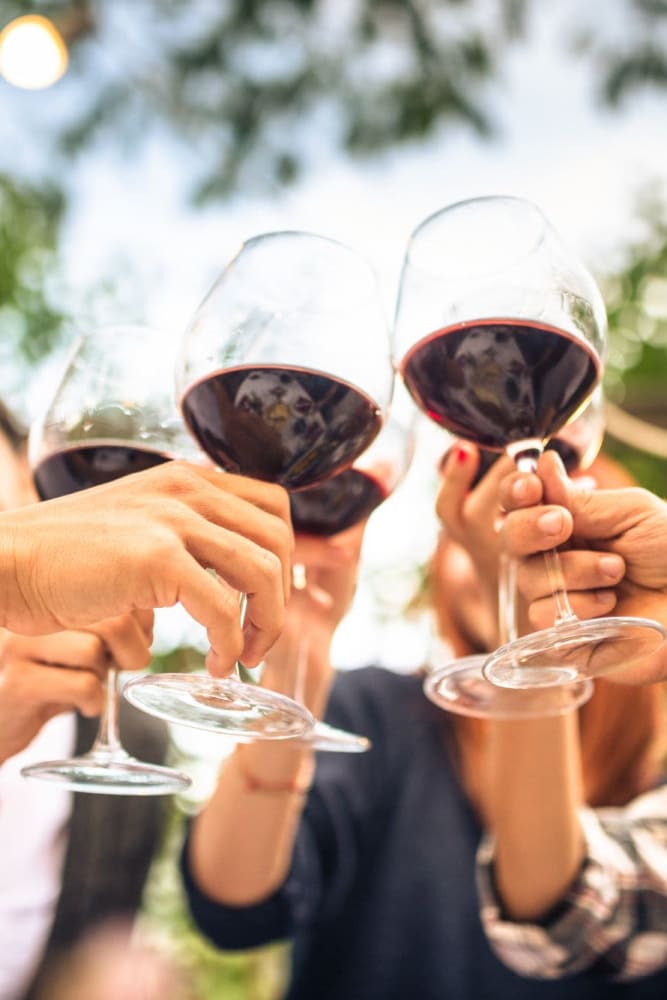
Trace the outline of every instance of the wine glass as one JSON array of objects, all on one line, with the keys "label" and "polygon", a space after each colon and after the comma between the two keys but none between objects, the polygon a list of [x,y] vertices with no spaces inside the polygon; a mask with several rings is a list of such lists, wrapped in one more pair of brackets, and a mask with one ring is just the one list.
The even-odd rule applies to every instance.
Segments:
[{"label": "wine glass", "polygon": [[[42,501],[98,485],[160,464],[192,448],[177,411],[169,395],[168,366],[163,363],[169,346],[164,333],[143,326],[119,325],[100,328],[76,341],[45,415],[30,429],[29,458],[37,491]],[[189,786],[191,779],[180,771],[134,759],[122,747],[118,725],[118,670],[108,669],[105,706],[94,743],[89,753],[68,759],[39,762],[23,769],[23,776],[55,781],[72,790],[111,794],[157,795],[181,791]]]},{"label": "wine glass", "polygon": [[[415,449],[415,418],[399,418],[393,413],[369,448],[349,467],[322,483],[291,494],[290,501],[293,527],[296,533],[324,538],[336,535],[367,519],[395,490],[408,471]],[[318,720],[312,730],[296,741],[319,751],[362,753],[372,745],[366,736],[348,732]],[[291,667],[291,675],[286,678],[290,695],[303,702],[309,637],[305,629],[300,629]],[[293,588],[305,591],[308,586],[306,566],[297,562],[293,568]]]},{"label": "wine glass", "polygon": [[[435,421],[457,435],[491,450],[506,451],[522,471],[534,471],[545,444],[583,407],[600,380],[606,347],[606,317],[602,298],[593,278],[565,245],[537,206],[518,197],[490,196],[463,201],[443,209],[425,220],[411,236],[403,267],[395,324],[395,343],[403,380],[419,406]],[[506,643],[491,655],[484,668],[486,678],[505,687],[551,686],[605,673],[652,653],[663,643],[667,631],[658,623],[646,618],[611,617],[582,621],[573,614],[564,586],[559,557],[555,551],[545,554],[557,610],[555,626]]]},{"label": "wine glass", "polygon": [[[594,683],[588,678],[580,678],[568,683],[547,687],[508,688],[498,686],[485,678],[483,670],[488,654],[476,654],[447,661],[430,670],[424,681],[423,689],[428,698],[439,707],[456,714],[480,718],[510,719],[544,717],[563,714],[580,707],[591,698]],[[587,470],[596,458],[602,444],[604,433],[604,399],[602,389],[599,385],[582,413],[563,427],[547,444],[547,448],[558,452],[569,475]],[[499,581],[498,619],[502,644],[517,639],[515,563],[502,565]],[[471,488],[475,486],[500,456],[500,452],[480,450],[480,460]],[[501,560],[508,558],[503,553]]]},{"label": "wine glass", "polygon": [[[308,488],[344,470],[368,447],[381,428],[391,397],[393,380],[388,329],[374,272],[361,256],[339,242],[307,232],[286,231],[260,235],[245,242],[223,271],[196,312],[184,336],[177,372],[177,390],[185,423],[203,450],[220,468],[278,484],[291,491]],[[185,721],[198,727],[230,731],[247,740],[270,736],[286,737],[304,735],[303,717],[315,722],[305,708],[279,694],[233,677],[219,680],[180,675],[138,678],[125,686],[125,696],[147,712],[172,721]],[[296,725],[288,732],[285,721],[285,702],[290,705]]]}]

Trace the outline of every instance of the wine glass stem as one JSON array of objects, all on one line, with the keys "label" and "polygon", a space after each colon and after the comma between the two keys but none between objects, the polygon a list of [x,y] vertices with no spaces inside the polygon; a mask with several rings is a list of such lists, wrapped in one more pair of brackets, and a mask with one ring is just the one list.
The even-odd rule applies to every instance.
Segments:
[{"label": "wine glass stem", "polygon": [[[565,585],[560,558],[556,548],[543,552],[548,577],[556,609],[555,624],[559,625],[568,622],[578,620],[570,604]],[[515,460],[517,468],[522,472],[537,474],[537,466],[539,454],[534,448],[516,456]]]},{"label": "wine glass stem", "polygon": [[[297,630],[297,638],[293,661],[294,665],[289,684],[290,689],[286,693],[291,696],[300,704],[304,704],[305,694],[305,685],[309,645],[307,631],[300,626]],[[303,563],[295,563],[292,570],[292,583],[294,590],[305,591],[307,587],[307,577],[306,568]]]},{"label": "wine glass stem", "polygon": [[106,692],[104,709],[100,719],[98,731],[93,745],[90,751],[91,755],[107,756],[112,757],[125,755],[120,739],[118,721],[118,707],[119,703],[118,690],[119,673],[117,669],[109,668],[107,675]]},{"label": "wine glass stem", "polygon": [[[235,661],[233,670],[228,679],[230,681],[239,684],[243,684],[245,683],[241,674],[239,660]],[[240,618],[241,628],[243,628],[247,610],[247,594],[241,592],[240,597]]]},{"label": "wine glass stem", "polygon": [[517,593],[516,582],[517,564],[516,560],[510,558],[508,554],[503,552],[500,557],[498,592],[498,598],[499,644],[504,644],[515,640],[518,636],[516,599]]}]

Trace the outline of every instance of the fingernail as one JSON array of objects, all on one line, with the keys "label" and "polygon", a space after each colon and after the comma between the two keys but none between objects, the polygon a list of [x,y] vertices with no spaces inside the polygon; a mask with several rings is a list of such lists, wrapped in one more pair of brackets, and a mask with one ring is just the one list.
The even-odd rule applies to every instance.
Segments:
[{"label": "fingernail", "polygon": [[520,501],[526,497],[527,491],[527,484],[525,479],[518,479],[513,483],[511,490],[511,494],[514,499]]},{"label": "fingernail", "polygon": [[457,464],[461,464],[465,463],[468,457],[467,451],[461,447],[456,448],[456,460]]},{"label": "fingernail", "polygon": [[623,574],[623,561],[618,555],[609,554],[601,557],[599,563],[600,568],[603,574],[609,578],[616,580]]},{"label": "fingernail", "polygon": [[563,516],[560,510],[551,510],[546,512],[539,517],[537,522],[539,529],[547,534],[559,534],[563,527]]},{"label": "fingernail", "polygon": [[613,590],[598,590],[600,591],[595,591],[594,596],[597,603],[602,606],[607,607],[613,607],[616,602],[616,596]]}]

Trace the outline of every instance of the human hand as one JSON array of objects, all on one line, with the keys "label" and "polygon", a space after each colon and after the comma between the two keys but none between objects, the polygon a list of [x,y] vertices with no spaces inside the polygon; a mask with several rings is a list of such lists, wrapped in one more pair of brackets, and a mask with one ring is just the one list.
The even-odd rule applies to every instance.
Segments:
[{"label": "human hand", "polygon": [[[171,606],[180,601],[189,613],[206,628],[212,648],[206,662],[212,673],[227,674],[240,656],[248,666],[258,664],[281,630],[287,598],[293,541],[287,495],[280,487],[181,462],[171,462],[111,483],[0,515],[0,602],[5,626],[15,632],[34,634],[72,628],[130,612]],[[239,592],[249,595],[243,629],[240,623]]]},{"label": "human hand", "polygon": [[323,705],[331,681],[330,646],[336,629],[352,602],[356,588],[360,555],[366,522],[362,522],[328,539],[297,534],[294,559],[295,579],[287,609],[284,627],[280,637],[267,655],[264,682],[278,690],[294,695],[295,674],[299,669],[299,660],[305,654],[307,665],[306,676],[297,680],[297,686],[303,681],[303,696],[306,704],[317,712]]},{"label": "human hand", "polygon": [[0,761],[5,760],[27,746],[49,719],[63,712],[76,710],[86,717],[100,715],[104,707],[106,673],[111,666],[126,670],[144,669],[150,661],[153,619],[153,612],[137,612],[91,625],[84,629],[67,631],[43,636],[23,636],[7,632],[0,637]]},{"label": "human hand", "polygon": [[[564,581],[574,611],[581,619],[611,614],[653,618],[667,625],[667,562],[664,539],[667,528],[667,504],[648,491],[638,488],[604,489],[592,491],[568,479],[557,456],[552,453],[541,456],[538,468],[539,476],[512,474],[502,482],[500,492],[501,503],[508,512],[503,524],[502,537],[509,553],[524,560],[517,575],[519,588],[528,602],[530,619],[538,629],[553,624],[554,606],[544,561],[540,553],[568,542],[570,548],[560,553]],[[667,677],[667,652],[664,648],[624,671],[613,672],[612,680],[632,682],[649,682]]]},{"label": "human hand", "polygon": [[436,503],[436,512],[444,527],[432,563],[433,593],[439,630],[452,645],[457,655],[466,655],[473,649],[489,649],[498,644],[498,595],[500,544],[497,531],[499,508],[498,491],[500,482],[513,466],[509,458],[501,455],[476,484],[481,458],[479,449],[468,441],[456,441],[447,454],[442,469],[442,480]]},{"label": "human hand", "polygon": [[514,466],[510,457],[502,455],[473,487],[481,458],[480,450],[470,442],[456,440],[448,451],[442,472],[442,479],[436,502],[436,513],[446,531],[448,537],[467,550],[480,577],[487,580],[490,576],[494,590],[497,579],[500,548],[497,530],[497,523],[499,511],[499,484]]}]

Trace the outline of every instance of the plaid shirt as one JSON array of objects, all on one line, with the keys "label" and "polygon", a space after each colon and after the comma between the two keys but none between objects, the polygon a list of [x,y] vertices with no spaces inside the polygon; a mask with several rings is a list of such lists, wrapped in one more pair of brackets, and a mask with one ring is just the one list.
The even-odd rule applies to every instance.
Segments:
[{"label": "plaid shirt", "polygon": [[497,956],[517,973],[530,977],[550,979],[576,973],[596,965],[620,981],[647,975],[667,966],[667,785],[638,798],[625,808],[582,809],[580,815],[585,841],[585,858],[578,876],[565,898],[540,924],[513,923],[504,918],[493,880],[493,842],[490,837],[483,840],[478,853],[477,879],[482,921],[491,945]]}]

